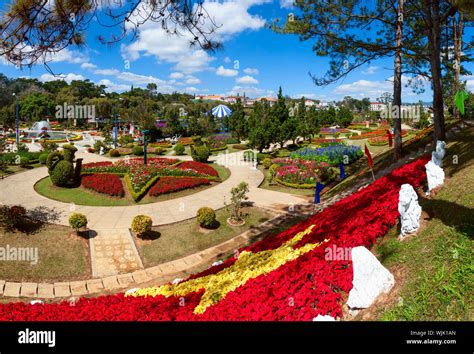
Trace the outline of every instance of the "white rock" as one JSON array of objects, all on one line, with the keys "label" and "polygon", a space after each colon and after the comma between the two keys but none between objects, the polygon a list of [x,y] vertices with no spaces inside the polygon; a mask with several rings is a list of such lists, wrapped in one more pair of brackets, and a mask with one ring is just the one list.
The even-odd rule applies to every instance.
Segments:
[{"label": "white rock", "polygon": [[432,152],[432,157],[431,161],[437,165],[437,166],[442,167],[442,161],[445,155],[445,147],[446,145],[444,141],[438,140],[436,146],[436,150]]},{"label": "white rock", "polygon": [[33,300],[29,303],[32,305],[39,304],[43,305],[41,304],[44,304],[44,301],[40,300]]},{"label": "white rock", "polygon": [[139,288],[133,288],[131,289],[130,289],[125,292],[125,296],[129,296],[139,290]]},{"label": "white rock", "polygon": [[172,283],[174,285],[176,285],[180,283],[183,279],[179,278],[177,278],[173,280]]},{"label": "white rock", "polygon": [[219,260],[217,261],[213,263],[212,263],[211,267],[217,266],[223,263],[223,261],[221,260]]},{"label": "white rock", "polygon": [[336,321],[335,318],[329,315],[323,315],[325,316],[319,315],[317,317],[313,318],[313,321],[320,321],[324,322],[325,321]]},{"label": "white rock", "polygon": [[352,248],[352,258],[354,275],[353,278],[353,287],[349,293],[349,296],[347,304],[351,309],[358,308],[366,308],[370,306],[380,294],[389,292],[395,282],[393,275],[386,269],[368,249],[362,246]]},{"label": "white rock", "polygon": [[418,202],[418,196],[413,187],[409,184],[402,184],[399,194],[399,199],[398,210],[400,214],[401,226],[401,238],[407,234],[412,233],[417,231],[420,225],[421,207]]},{"label": "white rock", "polygon": [[443,184],[444,182],[445,174],[442,168],[434,163],[433,161],[430,161],[425,165],[428,183],[428,190],[429,192],[435,188]]}]

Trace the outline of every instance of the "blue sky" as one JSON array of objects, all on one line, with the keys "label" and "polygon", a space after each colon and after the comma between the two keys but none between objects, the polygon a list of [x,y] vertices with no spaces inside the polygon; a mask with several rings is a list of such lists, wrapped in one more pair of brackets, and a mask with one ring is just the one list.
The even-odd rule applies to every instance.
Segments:
[{"label": "blue sky", "polygon": [[[283,18],[293,11],[290,0],[247,0],[213,1],[206,0],[205,7],[221,26],[216,33],[225,48],[213,55],[197,48],[190,49],[188,39],[184,37],[168,37],[156,23],[146,23],[140,30],[140,38],[132,41],[126,40],[111,46],[105,46],[96,39],[99,34],[108,35],[105,29],[94,23],[87,34],[87,45],[83,50],[68,49],[53,57],[50,66],[56,74],[62,74],[65,80],[86,79],[106,85],[109,90],[118,91],[130,90],[131,85],[144,88],[148,82],[156,82],[159,91],[166,93],[175,91],[199,94],[245,94],[251,97],[274,96],[281,84],[284,93],[293,97],[303,96],[327,101],[341,99],[347,95],[358,98],[369,97],[374,100],[384,92],[392,92],[391,82],[387,80],[393,75],[393,59],[380,60],[357,70],[338,82],[326,87],[315,87],[308,74],[323,76],[327,68],[327,59],[315,56],[311,42],[300,42],[297,36],[276,34],[263,26],[275,17]],[[42,65],[36,65],[31,69],[25,68],[21,71],[0,61],[0,71],[11,77],[34,77],[44,81],[59,79],[50,74]],[[404,88],[403,97],[404,102],[431,101],[431,90],[427,84],[425,94],[415,94],[408,88]],[[474,88],[474,77],[466,77],[469,88]]]}]

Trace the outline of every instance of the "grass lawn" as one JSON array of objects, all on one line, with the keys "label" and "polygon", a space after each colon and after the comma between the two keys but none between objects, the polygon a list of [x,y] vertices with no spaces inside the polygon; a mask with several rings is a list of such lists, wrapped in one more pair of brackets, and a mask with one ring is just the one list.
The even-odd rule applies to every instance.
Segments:
[{"label": "grass lawn", "polygon": [[[388,235],[379,241],[374,250],[385,266],[401,279],[396,285],[397,295],[389,306],[379,306],[373,319],[384,320],[422,321],[427,320],[458,321],[474,321],[474,241],[474,129],[470,128],[458,136],[455,141],[448,144],[448,150],[444,160],[444,167],[447,178],[443,187],[432,199],[422,198],[420,202],[426,218],[419,233],[403,242],[397,241],[398,232],[397,228],[393,228]],[[456,155],[459,163],[453,165]]]},{"label": "grass lawn", "polygon": [[[73,203],[78,205],[99,206],[122,206],[153,203],[177,198],[189,195],[209,188],[216,184],[214,182],[210,185],[185,190],[156,197],[152,197],[148,195],[144,196],[137,204],[133,199],[124,183],[125,196],[122,198],[112,197],[89,190],[82,187],[69,188],[57,187],[53,185],[49,177],[42,179],[35,184],[35,190],[40,194],[48,198],[64,202]],[[213,163],[209,164],[218,172],[222,181],[226,180],[230,176],[230,172],[226,167]]]},{"label": "grass lawn", "polygon": [[273,217],[273,214],[265,210],[253,207],[249,207],[242,209],[246,215],[246,224],[240,227],[233,227],[228,225],[226,221],[230,214],[230,206],[216,211],[217,220],[220,224],[218,228],[214,230],[207,230],[201,229],[197,223],[195,218],[175,224],[154,227],[147,239],[135,238],[136,243],[145,267],[153,266],[183,257],[201,251],[230,239],[252,228],[257,226]]},{"label": "grass lawn", "polygon": [[45,225],[38,230],[26,233],[18,231],[11,233],[0,229],[0,247],[4,249],[21,248],[37,248],[38,262],[32,265],[30,261],[15,261],[11,260],[5,261],[0,260],[0,279],[10,281],[17,281],[50,282],[68,280],[79,280],[86,279],[91,277],[91,271],[88,240],[79,236],[71,236],[71,229],[65,226],[53,225]]}]

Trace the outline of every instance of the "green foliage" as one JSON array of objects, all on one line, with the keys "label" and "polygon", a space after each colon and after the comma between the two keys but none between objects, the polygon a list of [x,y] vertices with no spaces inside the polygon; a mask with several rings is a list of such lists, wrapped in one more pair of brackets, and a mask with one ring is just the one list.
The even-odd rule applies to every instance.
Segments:
[{"label": "green foliage", "polygon": [[54,142],[45,141],[41,142],[42,151],[50,153],[49,152],[57,151],[58,147],[58,144]]},{"label": "green foliage", "polygon": [[64,186],[68,185],[74,173],[73,165],[70,161],[62,160],[57,162],[53,169],[50,173],[50,177],[53,184],[57,186]]},{"label": "green foliage", "polygon": [[144,235],[152,229],[152,220],[149,216],[143,215],[138,215],[133,218],[131,226],[131,230],[137,234],[138,236],[142,236]]},{"label": "green foliage", "polygon": [[19,143],[17,148],[17,152],[20,153],[24,153],[29,151],[29,149],[25,143]]},{"label": "green foliage", "polygon": [[65,160],[72,163],[74,161],[75,153],[76,153],[78,149],[74,146],[71,144],[65,144],[61,147],[63,148],[62,152]]},{"label": "green foliage", "polygon": [[185,151],[185,149],[184,145],[183,145],[179,143],[174,147],[174,151],[176,155],[184,155]]},{"label": "green foliage", "polygon": [[78,229],[84,228],[86,227],[88,222],[87,218],[84,214],[78,213],[74,213],[70,215],[68,220],[69,222],[70,227],[76,231],[76,232],[80,230]]},{"label": "green foliage", "polygon": [[243,153],[243,157],[244,161],[249,162],[253,161],[255,157],[255,153],[252,151],[246,151]]},{"label": "green foliage", "polygon": [[251,147],[256,149],[260,152],[269,147],[271,143],[273,143],[278,136],[279,125],[280,125],[272,115],[268,102],[264,101],[263,103],[257,102],[254,105],[253,110],[249,118],[248,123],[249,132],[248,135],[249,144]]},{"label": "green foliage", "polygon": [[267,157],[262,160],[262,165],[263,165],[265,169],[269,169],[272,164],[272,159]]},{"label": "green foliage", "polygon": [[51,172],[59,161],[63,160],[64,158],[63,154],[57,151],[52,151],[48,156],[46,162],[46,164],[50,173],[52,173]]},{"label": "green foliage", "polygon": [[21,167],[25,167],[29,165],[30,163],[29,159],[26,157],[20,157],[20,162],[19,164]]},{"label": "green foliage", "polygon": [[227,141],[227,144],[238,143],[243,139],[247,137],[249,128],[243,105],[240,99],[238,99],[236,104],[232,108],[232,112],[229,121],[229,128],[233,136],[237,138],[235,142],[231,142]]},{"label": "green foliage", "polygon": [[248,199],[247,193],[249,192],[249,187],[248,183],[244,182],[240,182],[238,186],[232,188],[231,191],[231,200],[233,204],[232,213],[232,214],[231,218],[236,221],[238,221],[242,220],[242,216],[240,211],[242,207],[242,203],[246,200]]},{"label": "green foliage", "polygon": [[99,153],[102,146],[104,153],[106,153],[109,149],[109,147],[102,141],[96,141],[93,146],[95,151]]},{"label": "green foliage", "polygon": [[123,146],[134,142],[133,137],[130,135],[123,135],[121,136],[120,136],[118,140],[119,140],[120,145]]},{"label": "green foliage", "polygon": [[336,118],[336,123],[342,127],[346,127],[350,125],[353,119],[353,112],[348,109],[349,108],[341,107],[337,113]]},{"label": "green foliage", "polygon": [[164,154],[166,151],[166,149],[161,147],[157,147],[155,150],[155,154],[160,155]]},{"label": "green foliage", "polygon": [[136,156],[143,156],[144,154],[144,150],[142,146],[135,146],[134,148],[133,146],[132,153]]},{"label": "green foliage", "polygon": [[196,146],[191,146],[191,154],[192,158],[194,161],[203,162],[207,162],[209,157],[211,154],[211,152],[208,146],[204,145],[200,145]]},{"label": "green foliage", "polygon": [[48,156],[50,155],[47,153],[43,153],[45,154],[41,154],[39,157],[39,162],[40,164],[44,164],[45,166]]},{"label": "green foliage", "polygon": [[20,105],[20,113],[21,117],[28,117],[30,121],[38,121],[43,120],[48,113],[51,114],[54,112],[54,102],[51,95],[47,93],[38,92],[34,92],[25,96],[21,98]]},{"label": "green foliage", "polygon": [[215,212],[212,208],[206,207],[201,207],[197,212],[197,221],[201,227],[208,228],[210,228],[214,226],[216,222],[216,216]]},{"label": "green foliage", "polygon": [[272,164],[269,169],[269,173],[270,179],[269,183],[273,183],[274,179],[275,179],[277,169],[281,166],[277,164]]},{"label": "green foliage", "polygon": [[268,158],[271,159],[272,157],[272,155],[271,154],[263,153],[257,153],[257,162],[258,164],[262,163],[264,159]]}]

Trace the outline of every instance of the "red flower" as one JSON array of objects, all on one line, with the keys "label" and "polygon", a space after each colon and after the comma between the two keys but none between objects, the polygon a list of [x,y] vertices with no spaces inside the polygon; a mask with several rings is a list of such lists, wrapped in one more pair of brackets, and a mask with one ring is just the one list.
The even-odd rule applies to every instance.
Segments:
[{"label": "red flower", "polygon": [[81,185],[85,187],[94,191],[112,196],[124,197],[124,189],[121,180],[118,175],[114,174],[93,174],[91,175],[83,175],[81,179]]},{"label": "red flower", "polygon": [[172,176],[170,177],[161,177],[153,186],[150,190],[149,195],[152,196],[156,196],[169,193],[191,188],[197,187],[197,186],[210,184],[209,179],[196,177],[197,178],[189,177],[176,177]]}]

